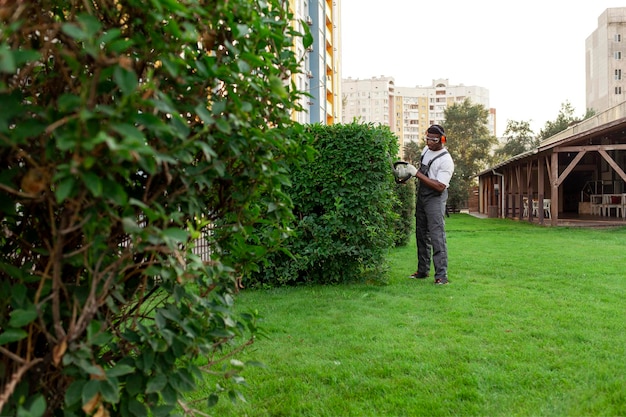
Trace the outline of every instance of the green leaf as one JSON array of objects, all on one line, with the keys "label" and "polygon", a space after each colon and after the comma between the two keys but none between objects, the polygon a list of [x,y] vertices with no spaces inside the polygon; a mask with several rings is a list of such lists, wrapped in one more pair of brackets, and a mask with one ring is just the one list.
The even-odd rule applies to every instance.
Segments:
[{"label": "green leaf", "polygon": [[37,394],[31,404],[29,408],[30,414],[33,417],[39,417],[43,416],[46,410],[46,403],[45,399],[42,394]]},{"label": "green leaf", "polygon": [[57,188],[56,186],[55,193],[56,199],[59,204],[63,202],[71,195],[76,181],[74,177],[66,177],[58,183]]},{"label": "green leaf", "polygon": [[167,417],[171,415],[173,410],[175,409],[174,405],[158,405],[152,409],[152,411],[154,415],[154,417]]},{"label": "green leaf", "polygon": [[136,75],[134,71],[128,70],[119,66],[117,66],[114,71],[113,77],[115,82],[122,92],[123,94],[128,95],[132,94],[136,88],[138,84],[138,80]]},{"label": "green leaf", "polygon": [[176,390],[170,385],[169,384],[164,387],[160,393],[165,403],[170,404],[175,404],[178,398],[178,394]]},{"label": "green leaf", "polygon": [[114,404],[119,402],[120,394],[120,390],[118,386],[116,378],[109,379],[99,380],[99,391],[102,395],[105,401],[109,402]]},{"label": "green leaf", "polygon": [[161,94],[158,94],[159,98],[152,101],[155,107],[155,108],[164,113],[169,114],[173,114],[177,111],[176,110],[173,104],[169,98],[169,97],[165,96]]},{"label": "green leaf", "polygon": [[163,59],[162,62],[164,67],[173,77],[177,77],[179,74],[179,66],[174,62],[168,59]]},{"label": "green leaf", "polygon": [[214,122],[214,120],[211,114],[208,110],[206,106],[203,104],[198,104],[194,109],[196,113],[204,123],[208,125],[212,125]]},{"label": "green leaf", "polygon": [[278,77],[272,75],[269,79],[271,92],[275,94],[280,97],[285,98],[287,97],[287,93],[284,85],[282,80]]},{"label": "green leaf", "polygon": [[134,370],[134,373],[129,374],[129,375],[126,379],[125,389],[130,396],[135,396],[141,392],[143,386],[144,376],[141,371]]},{"label": "green leaf", "polygon": [[102,25],[98,19],[94,15],[84,13],[77,16],[77,19],[85,29],[85,34],[92,40],[100,30]]},{"label": "green leaf", "polygon": [[202,142],[198,142],[198,146],[201,148],[205,158],[209,163],[213,158],[217,157],[217,153],[206,143]]},{"label": "green leaf", "polygon": [[26,63],[35,61],[40,60],[41,56],[39,52],[32,50],[18,50],[12,52],[15,64],[18,68],[22,66]]},{"label": "green leaf", "polygon": [[155,315],[155,323],[158,329],[162,332],[167,326],[167,322],[165,317],[159,312],[158,311]]},{"label": "green leaf", "polygon": [[[25,285],[21,284],[17,284],[12,287],[11,292],[11,299],[12,303],[20,308],[24,307],[27,302],[27,293],[28,291]],[[8,264],[1,264],[4,268],[9,267],[18,269]],[[10,275],[19,279],[22,275],[19,269],[20,275],[16,275],[12,274]],[[7,269],[4,270],[7,271]]]},{"label": "green leaf", "polygon": [[133,138],[138,142],[143,144],[146,140],[145,135],[136,127],[132,125],[124,123],[113,124],[112,129],[118,133],[124,138]]},{"label": "green leaf", "polygon": [[33,138],[36,137],[45,131],[46,125],[43,123],[36,121],[31,121],[26,124],[21,124],[17,126],[13,129],[11,134],[13,140],[19,143],[26,143]]},{"label": "green leaf", "polygon": [[217,394],[213,393],[211,394],[210,394],[207,400],[207,405],[209,408],[213,407],[218,404],[219,397]]},{"label": "green leaf", "polygon": [[109,178],[103,178],[103,186],[106,191],[105,196],[111,201],[120,206],[125,206],[128,201],[128,195],[125,190],[123,186],[116,182],[108,179]]},{"label": "green leaf", "polygon": [[17,309],[11,312],[11,317],[9,321],[9,326],[16,328],[22,327],[34,321],[38,316],[35,306],[33,305],[31,309],[27,310],[21,309]]},{"label": "green leaf", "polygon": [[113,338],[111,334],[107,332],[101,332],[97,334],[90,341],[92,345],[97,346],[104,346],[108,344],[112,339]]},{"label": "green leaf", "polygon": [[[0,269],[6,273],[10,276],[15,278],[18,280],[24,280],[26,275],[24,271],[20,268],[14,266],[8,263],[0,262]],[[16,285],[13,289],[13,291],[18,291],[25,296],[26,291],[25,287],[21,285]]]},{"label": "green leaf", "polygon": [[82,28],[77,25],[73,23],[66,23],[61,26],[62,32],[76,40],[82,41],[88,39],[88,35]]},{"label": "green leaf", "polygon": [[238,60],[237,63],[239,70],[242,74],[248,74],[251,70],[251,69],[250,65],[246,62],[242,60]]},{"label": "green leaf", "polygon": [[138,417],[147,416],[148,414],[146,406],[144,404],[133,398],[131,398],[128,404],[128,408],[131,413],[131,415]]},{"label": "green leaf", "polygon": [[89,401],[100,392],[100,385],[98,380],[89,380],[82,388],[81,398],[82,404],[86,404]]},{"label": "green leaf", "polygon": [[147,385],[146,389],[146,393],[156,393],[161,391],[166,386],[167,382],[167,377],[163,374],[157,374],[156,376],[150,379]]},{"label": "green leaf", "polygon": [[97,44],[101,45],[105,45],[121,36],[121,30],[118,28],[112,28],[107,31],[98,39]]},{"label": "green leaf", "polygon": [[124,375],[130,374],[134,372],[136,372],[136,368],[132,366],[124,364],[117,364],[117,365],[110,369],[106,370],[106,374],[108,378],[114,377],[118,377]]},{"label": "green leaf", "polygon": [[151,370],[155,360],[155,352],[151,350],[148,349],[143,351],[141,356],[137,359],[139,363],[140,358],[144,367],[142,368],[145,372],[149,372]]},{"label": "green leaf", "polygon": [[7,46],[1,44],[0,49],[0,72],[11,74],[16,72],[17,67],[13,53]]},{"label": "green leaf", "polygon": [[28,333],[22,329],[8,328],[6,331],[0,334],[0,345],[2,345],[21,340],[27,337]]},{"label": "green leaf", "polygon": [[73,149],[76,145],[77,141],[77,137],[71,131],[65,130],[61,130],[59,129],[54,132],[53,136],[55,140],[58,150],[65,151]]},{"label": "green leaf", "polygon": [[83,385],[87,382],[79,379],[72,382],[68,388],[65,394],[65,405],[69,408],[79,403],[81,399]]},{"label": "green leaf", "polygon": [[225,119],[221,118],[220,118],[216,120],[216,125],[219,130],[224,133],[228,135],[230,135],[232,131],[231,125]]},{"label": "green leaf", "polygon": [[78,108],[81,104],[81,99],[79,96],[71,94],[64,94],[59,97],[57,104],[59,111],[64,112],[71,112]]},{"label": "green leaf", "polygon": [[117,39],[107,44],[106,48],[110,51],[116,53],[122,53],[124,52],[132,46],[134,45],[134,41],[130,39]]},{"label": "green leaf", "polygon": [[183,243],[187,241],[189,237],[189,233],[187,231],[177,228],[169,228],[162,231],[164,237],[171,239],[177,242],[178,243]]},{"label": "green leaf", "polygon": [[129,233],[135,233],[140,232],[143,230],[142,229],[138,224],[135,218],[127,217],[126,217],[122,219],[122,223],[124,231],[124,232]]},{"label": "green leaf", "polygon": [[93,172],[85,172],[83,175],[83,179],[85,184],[94,197],[98,197],[102,196],[103,190],[103,186],[101,178]]}]

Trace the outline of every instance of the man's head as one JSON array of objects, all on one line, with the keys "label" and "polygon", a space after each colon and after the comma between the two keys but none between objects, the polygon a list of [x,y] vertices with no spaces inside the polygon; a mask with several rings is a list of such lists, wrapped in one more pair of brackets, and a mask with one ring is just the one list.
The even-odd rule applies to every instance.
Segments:
[{"label": "man's head", "polygon": [[426,140],[428,148],[432,150],[438,150],[443,148],[443,144],[445,144],[446,140],[445,132],[442,126],[437,124],[433,124],[427,129]]}]

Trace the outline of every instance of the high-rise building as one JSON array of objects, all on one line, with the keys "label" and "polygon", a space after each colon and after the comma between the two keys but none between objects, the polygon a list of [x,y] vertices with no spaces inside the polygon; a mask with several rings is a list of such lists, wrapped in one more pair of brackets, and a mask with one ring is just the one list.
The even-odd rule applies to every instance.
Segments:
[{"label": "high-rise building", "polygon": [[297,88],[301,91],[305,91],[311,96],[303,98],[301,104],[304,110],[293,116],[301,123],[318,123],[330,125],[341,121],[341,85],[340,54],[341,50],[340,39],[340,0],[290,0],[289,6],[294,14],[294,26],[301,32],[305,31],[303,25],[307,25],[313,39],[313,44],[305,49],[301,38],[297,39],[294,46],[297,56],[302,58],[302,73],[294,76]]},{"label": "high-rise building", "polygon": [[480,104],[489,110],[488,129],[493,136],[496,131],[496,110],[489,107],[489,90],[478,86],[450,85],[448,78],[433,80],[432,85],[424,87],[396,87],[394,78],[382,76],[364,80],[348,78],[342,80],[343,104],[343,123],[349,123],[353,121],[387,125],[398,137],[401,150],[406,142],[419,140],[431,124],[441,124],[445,126],[444,111],[447,107],[457,103],[461,103],[467,98],[474,104]]},{"label": "high-rise building", "polygon": [[626,85],[624,81],[626,74],[626,23],[626,8],[608,8],[598,18],[598,25],[596,29],[585,41],[586,93],[586,108],[595,110],[597,114],[625,101],[626,97]]},{"label": "high-rise building", "polygon": [[395,115],[396,109],[394,104],[395,92],[395,80],[391,77],[380,76],[362,80],[349,78],[342,80],[342,90],[344,95],[343,104],[343,123],[349,123],[355,120],[359,122],[381,124],[393,127],[396,120]]}]

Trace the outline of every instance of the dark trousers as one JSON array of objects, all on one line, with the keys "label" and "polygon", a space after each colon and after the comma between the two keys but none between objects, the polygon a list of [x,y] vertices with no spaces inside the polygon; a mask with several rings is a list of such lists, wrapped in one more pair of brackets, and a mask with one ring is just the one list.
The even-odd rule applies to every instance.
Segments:
[{"label": "dark trousers", "polygon": [[448,193],[447,189],[441,194],[434,193],[429,190],[425,192],[419,191],[416,203],[416,231],[417,253],[418,265],[417,272],[422,275],[429,275],[431,263],[431,258],[434,265],[435,273],[435,278],[440,278],[447,279],[447,274],[448,260],[444,218]]}]

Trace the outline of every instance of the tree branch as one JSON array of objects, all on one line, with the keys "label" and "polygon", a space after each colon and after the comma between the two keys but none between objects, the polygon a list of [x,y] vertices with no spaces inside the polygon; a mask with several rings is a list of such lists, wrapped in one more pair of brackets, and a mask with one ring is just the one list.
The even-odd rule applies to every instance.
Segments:
[{"label": "tree branch", "polygon": [[17,384],[20,382],[23,376],[29,369],[43,360],[42,358],[38,358],[28,362],[24,363],[11,377],[10,382],[5,386],[4,390],[0,395],[0,410],[2,410],[6,403],[13,393]]}]

